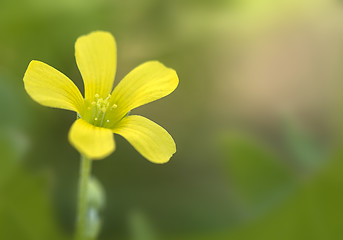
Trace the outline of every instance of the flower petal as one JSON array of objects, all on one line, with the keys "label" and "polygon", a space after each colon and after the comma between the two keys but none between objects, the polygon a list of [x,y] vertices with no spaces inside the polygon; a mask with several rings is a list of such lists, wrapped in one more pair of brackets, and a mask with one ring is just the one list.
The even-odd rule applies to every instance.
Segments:
[{"label": "flower petal", "polygon": [[74,147],[81,153],[87,157],[91,159],[102,159],[106,157],[110,154],[115,150],[115,144],[112,131],[109,129],[94,126],[90,124],[82,119],[79,119],[74,122],[69,132],[69,140]]},{"label": "flower petal", "polygon": [[85,88],[85,99],[92,99],[97,94],[104,98],[111,92],[116,70],[116,45],[114,37],[109,32],[96,31],[78,38],[75,44],[75,53],[76,61],[84,82]]},{"label": "flower petal", "polygon": [[62,73],[50,66],[42,62],[33,60],[30,63],[26,71],[23,79],[25,88],[28,94],[37,102],[45,106],[70,110],[80,112],[83,105],[83,98],[80,92],[73,82],[67,77]]},{"label": "flower petal", "polygon": [[171,157],[176,151],[176,146],[174,141],[167,131],[157,124],[148,119],[141,116],[134,115],[123,118],[113,130],[113,132],[118,134],[122,136],[128,140],[138,152],[150,161],[154,163],[164,163],[168,162]]},{"label": "flower petal", "polygon": [[179,81],[176,72],[172,69],[166,67],[162,64],[156,61],[150,61],[140,65],[131,71],[115,88],[112,93],[111,104],[115,104],[116,108],[111,118],[115,124],[131,110],[137,107],[156,100],[168,95],[169,94],[174,91],[177,86]]}]

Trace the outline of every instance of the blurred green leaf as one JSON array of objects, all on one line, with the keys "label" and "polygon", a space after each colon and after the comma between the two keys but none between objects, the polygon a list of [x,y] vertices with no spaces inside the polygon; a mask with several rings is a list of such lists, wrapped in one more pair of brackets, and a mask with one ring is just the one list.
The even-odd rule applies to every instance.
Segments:
[{"label": "blurred green leaf", "polygon": [[281,204],[275,210],[270,212],[259,219],[238,225],[235,229],[231,229],[231,231],[224,231],[211,235],[196,236],[187,238],[188,239],[207,240],[205,239],[218,240],[224,240],[228,239],[237,240],[251,240],[249,239],[262,240],[287,240],[291,239],[298,240],[309,239],[316,240],[339,239],[343,236],[342,220],[343,184],[343,152],[341,152],[334,157],[330,163],[322,172],[312,179],[307,179],[294,193],[288,200]]},{"label": "blurred green leaf", "polygon": [[0,70],[0,107],[1,111],[0,126],[14,126],[14,125],[18,126],[19,124],[24,125],[29,119],[27,112],[27,104],[23,101],[23,97],[21,94],[23,91],[23,89],[18,89],[14,83],[16,79],[12,79],[14,78],[4,74]]},{"label": "blurred green leaf", "polygon": [[276,211],[270,214],[260,221],[254,223],[250,226],[240,230],[228,239],[302,239],[339,239],[343,234],[342,222],[343,182],[343,156],[342,153],[334,159],[328,167],[315,179],[310,180],[301,187],[293,197]]},{"label": "blurred green leaf", "polygon": [[225,161],[227,165],[233,191],[238,195],[237,200],[245,212],[251,212],[262,211],[267,207],[271,206],[280,199],[288,192],[293,181],[292,173],[281,160],[279,156],[275,153],[265,144],[251,136],[238,132],[231,132],[224,137],[222,147],[226,154],[226,157]]},{"label": "blurred green leaf", "polygon": [[6,183],[14,173],[19,166],[21,162],[20,161],[27,147],[27,139],[22,133],[17,130],[13,128],[0,126],[0,187]]},{"label": "blurred green leaf", "polygon": [[324,147],[319,144],[310,134],[299,122],[294,119],[286,118],[283,122],[283,134],[286,147],[294,164],[301,168],[301,169],[309,171],[317,169],[323,162],[325,154]]},{"label": "blurred green leaf", "polygon": [[141,211],[137,210],[132,210],[129,215],[129,225],[131,240],[154,240],[158,239],[156,235],[156,233],[147,218]]},{"label": "blurred green leaf", "polygon": [[21,169],[18,169],[15,174],[13,174],[10,182],[6,186],[2,186],[0,190],[1,199],[0,200],[0,239],[29,240],[45,239],[58,240],[63,239],[55,221],[51,206],[51,202],[47,196],[45,179],[30,174]]},{"label": "blurred green leaf", "polygon": [[49,239],[54,240],[59,240],[64,239],[61,234],[55,220],[51,205],[51,201],[48,197],[46,177],[35,175],[25,170],[20,159],[22,156],[17,153],[22,150],[17,138],[11,139],[11,134],[3,134],[8,132],[2,131],[0,138],[0,239],[27,240]]}]

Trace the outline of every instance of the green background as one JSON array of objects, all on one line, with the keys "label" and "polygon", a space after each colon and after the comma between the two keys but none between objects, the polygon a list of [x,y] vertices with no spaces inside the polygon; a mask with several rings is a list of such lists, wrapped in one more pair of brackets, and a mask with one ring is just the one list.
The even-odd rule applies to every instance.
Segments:
[{"label": "green background", "polygon": [[166,239],[207,240],[228,239],[337,239],[343,235],[342,220],[343,185],[342,118],[341,113],[343,41],[343,6],[341,1],[327,0],[210,0],[129,0],[125,1],[95,0],[63,0],[57,1],[35,0],[18,1],[0,0],[0,239],[40,240],[51,239],[71,239],[73,234],[79,161],[79,154],[67,141],[68,130],[77,116],[71,112],[43,107],[33,101],[25,92],[22,79],[29,62],[34,59],[47,63],[67,75],[83,91],[83,84],[74,59],[74,44],[77,37],[96,30],[109,31],[116,37],[118,51],[118,64],[115,84],[140,63],[150,60],[157,60],[177,71],[180,83],[176,91],[167,97],[132,111],[155,121],[168,130],[177,143],[177,152],[166,165],[155,165],[144,159],[121,136],[114,136],[118,147],[110,157],[93,163],[93,173],[102,184],[106,192],[106,206],[102,212],[103,224],[99,240],[124,239],[143,240]]}]

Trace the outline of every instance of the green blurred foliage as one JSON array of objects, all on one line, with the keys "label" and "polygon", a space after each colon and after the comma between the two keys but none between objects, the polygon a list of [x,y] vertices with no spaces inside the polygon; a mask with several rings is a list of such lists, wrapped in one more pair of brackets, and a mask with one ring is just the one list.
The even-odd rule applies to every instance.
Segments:
[{"label": "green blurred foliage", "polygon": [[297,121],[293,119],[294,120],[284,120],[283,134],[285,142],[285,147],[287,147],[289,151],[288,152],[293,160],[293,164],[304,171],[316,171],[321,166],[326,163],[324,159],[328,151],[327,147],[327,143],[314,139],[311,133],[307,132],[305,128],[300,125]]},{"label": "green blurred foliage", "polygon": [[[33,59],[41,60],[63,72],[82,90],[83,84],[74,59],[74,43],[77,37],[95,30],[108,30],[115,36],[118,47],[118,68],[116,83],[139,63],[155,59],[176,70],[180,79],[180,86],[171,96],[133,111],[159,123],[171,133],[177,143],[177,152],[168,164],[160,166],[149,163],[124,140],[116,135],[117,151],[108,158],[94,163],[93,172],[106,191],[106,205],[101,215],[103,223],[100,239],[335,239],[342,234],[339,227],[342,197],[342,165],[340,152],[333,158],[327,156],[341,148],[341,85],[335,85],[342,77],[342,3],[334,0],[275,1],[271,0],[186,0],[143,0],[83,0],[44,1],[40,0],[2,0],[0,4],[0,110],[0,239],[68,239],[73,235],[79,156],[67,141],[68,130],[76,117],[74,113],[43,107],[32,101],[23,88],[22,78],[29,62]],[[289,84],[294,84],[294,90],[289,91]]]},{"label": "green blurred foliage", "polygon": [[222,144],[227,156],[225,160],[229,173],[229,179],[232,191],[236,194],[237,205],[243,218],[252,217],[251,215],[261,214],[261,211],[265,211],[265,208],[269,208],[273,206],[289,192],[291,187],[294,183],[294,174],[292,174],[292,169],[286,166],[281,157],[274,153],[270,147],[262,143],[262,141],[246,134],[232,132],[227,134],[224,139]]},{"label": "green blurred foliage", "polygon": [[338,239],[342,234],[340,209],[342,209],[341,204],[343,199],[342,186],[343,180],[342,176],[343,166],[341,160],[343,156],[341,151],[330,160],[330,164],[320,173],[302,183],[291,196],[287,197],[285,201],[274,210],[260,218],[252,220],[238,226],[228,233],[223,232],[212,235],[206,235],[186,238],[189,239],[233,239],[237,240],[244,239],[320,239]]},{"label": "green blurred foliage", "polygon": [[5,81],[10,78],[2,75],[0,77],[0,107],[4,113],[1,118],[0,133],[0,167],[1,171],[0,178],[0,239],[27,240],[32,239],[65,239],[57,222],[49,192],[51,187],[49,183],[49,175],[34,171],[29,170],[27,165],[24,161],[25,155],[29,147],[29,143],[26,135],[23,129],[29,119],[26,109],[27,105],[23,102],[22,97],[11,81]]},{"label": "green blurred foliage", "polygon": [[137,210],[132,210],[128,217],[128,224],[130,228],[131,238],[133,240],[154,240],[158,239],[157,236],[156,230],[154,230],[146,216],[140,211],[136,209]]},{"label": "green blurred foliage", "polygon": [[342,235],[343,231],[341,227],[341,203],[343,199],[343,194],[341,190],[343,181],[342,174],[343,169],[342,160],[342,153],[340,153],[331,160],[329,165],[319,174],[312,179],[305,181],[297,190],[294,195],[278,208],[278,209],[259,220],[259,222],[253,223],[245,229],[240,229],[229,238],[231,239],[251,239],[249,238],[261,239],[337,239]]},{"label": "green blurred foliage", "polygon": [[[57,224],[55,215],[53,214],[52,203],[47,190],[46,177],[38,176],[19,168],[20,169],[11,169],[11,176],[7,176],[7,183],[2,181],[0,188],[1,199],[0,200],[0,238],[3,239],[23,240],[44,239],[65,239],[62,234],[61,230]],[[3,160],[14,161],[14,159],[1,156]],[[7,169],[2,168],[5,172]]]}]

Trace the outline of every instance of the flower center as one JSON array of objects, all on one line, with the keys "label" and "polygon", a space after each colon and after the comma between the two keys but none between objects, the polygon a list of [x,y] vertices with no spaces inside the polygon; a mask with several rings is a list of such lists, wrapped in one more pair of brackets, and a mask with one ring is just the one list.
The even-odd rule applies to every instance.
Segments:
[{"label": "flower center", "polygon": [[108,112],[113,110],[118,107],[117,106],[116,104],[112,104],[110,107],[110,101],[111,97],[110,93],[104,100],[104,98],[100,98],[99,94],[95,94],[94,99],[91,103],[87,105],[86,113],[86,117],[85,117],[88,122],[96,126],[103,127],[105,124],[110,122],[110,121],[106,116]]}]

